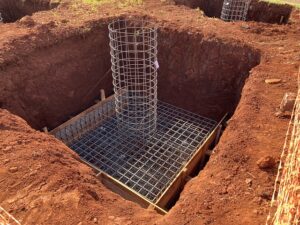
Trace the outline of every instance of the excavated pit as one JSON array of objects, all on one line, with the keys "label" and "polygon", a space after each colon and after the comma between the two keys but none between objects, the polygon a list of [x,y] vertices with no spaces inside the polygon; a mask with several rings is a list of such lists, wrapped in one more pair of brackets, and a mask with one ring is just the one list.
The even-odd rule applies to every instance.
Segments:
[{"label": "excavated pit", "polygon": [[36,12],[41,11],[49,10],[55,8],[59,5],[59,1],[57,0],[53,1],[49,0],[1,0],[0,3],[0,13],[2,20],[2,22],[7,23],[15,22],[16,21],[27,15],[31,15]]},{"label": "excavated pit", "polygon": [[[285,24],[288,23],[293,7],[287,4],[276,4],[258,0],[252,0],[247,15],[247,21],[253,21],[269,23]],[[224,0],[175,0],[175,3],[179,5],[185,5],[191,8],[200,8],[204,12],[206,16],[220,18],[223,4]]]},{"label": "excavated pit", "polygon": [[[100,89],[104,89],[107,95],[113,94],[112,81],[107,24],[105,23],[85,34],[72,37],[57,44],[42,50],[37,50],[17,64],[9,64],[0,71],[0,98],[1,106],[22,117],[34,128],[39,129],[46,127],[51,130],[94,104],[100,97]],[[159,30],[158,47],[159,52],[158,57],[160,66],[158,80],[158,99],[197,114],[218,122],[225,114],[232,115],[237,107],[245,81],[249,75],[249,71],[260,62],[260,53],[256,50],[241,43],[225,42],[220,39],[205,39],[201,33],[186,33],[164,28]],[[169,208],[174,202],[174,197],[171,202],[167,204]]]}]

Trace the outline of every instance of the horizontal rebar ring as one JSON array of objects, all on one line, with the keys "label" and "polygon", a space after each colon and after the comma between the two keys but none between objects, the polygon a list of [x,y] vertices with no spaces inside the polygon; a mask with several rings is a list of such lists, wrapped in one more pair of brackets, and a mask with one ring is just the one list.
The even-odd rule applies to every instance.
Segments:
[{"label": "horizontal rebar ring", "polygon": [[150,23],[146,21],[124,20],[120,19],[113,22],[109,25],[109,31],[111,54],[112,71],[115,96],[116,113],[118,121],[118,126],[120,131],[127,135],[145,138],[152,135],[156,131],[157,113],[157,29]]}]

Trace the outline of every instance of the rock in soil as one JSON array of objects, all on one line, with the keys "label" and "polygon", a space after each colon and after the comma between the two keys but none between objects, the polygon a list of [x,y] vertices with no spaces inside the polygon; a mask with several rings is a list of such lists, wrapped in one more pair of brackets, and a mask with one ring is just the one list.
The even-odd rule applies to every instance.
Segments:
[{"label": "rock in soil", "polygon": [[264,156],[266,157],[263,157],[257,161],[257,164],[260,169],[269,169],[275,167],[276,163],[275,159],[273,157],[269,156]]},{"label": "rock in soil", "polygon": [[273,79],[266,79],[265,82],[267,84],[276,84],[281,83],[281,79],[271,78]]},{"label": "rock in soil", "polygon": [[252,179],[247,178],[245,181],[250,187],[252,184]]},{"label": "rock in soil", "polygon": [[293,109],[295,101],[297,96],[296,93],[288,92],[289,93],[285,93],[280,106],[280,110],[283,112],[287,112],[285,111],[291,112]]}]

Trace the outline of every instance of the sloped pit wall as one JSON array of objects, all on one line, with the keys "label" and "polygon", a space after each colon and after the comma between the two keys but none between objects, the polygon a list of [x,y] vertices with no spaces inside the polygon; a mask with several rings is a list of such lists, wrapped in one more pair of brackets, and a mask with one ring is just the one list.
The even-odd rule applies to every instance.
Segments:
[{"label": "sloped pit wall", "polygon": [[160,64],[158,88],[158,94],[160,99],[207,117],[217,120],[221,119],[226,113],[232,115],[239,101],[242,88],[251,68],[259,64],[260,60],[260,56],[259,52],[249,47],[239,43],[230,42],[226,42],[219,39],[213,39],[207,40],[202,37],[202,34],[190,34],[187,32],[180,32],[169,30],[159,33],[159,60]]},{"label": "sloped pit wall", "polygon": [[[112,94],[112,81],[110,69],[110,59],[107,23],[103,23],[81,35],[77,35],[49,47],[37,49],[28,56],[20,57],[18,61],[4,65],[0,65],[0,105],[27,120],[30,125],[39,129],[45,126],[52,129],[93,104],[99,97],[100,89],[104,88],[107,94]],[[213,119],[219,119],[227,112],[233,113],[238,102],[241,90],[251,68],[258,64],[260,59],[259,52],[241,43],[227,42],[216,39],[203,38],[202,34],[188,33],[184,31],[180,32],[174,30],[161,28],[159,32],[158,47],[158,54],[160,66],[158,78],[158,93],[159,99]]]},{"label": "sloped pit wall", "polygon": [[[249,9],[247,16],[247,21],[253,21],[269,23],[287,23],[291,14],[293,7],[289,5],[276,4],[258,0],[252,0]],[[179,5],[185,5],[191,8],[199,8],[204,11],[205,15],[209,17],[213,17],[220,18],[223,4],[224,0],[175,0],[175,3]]]},{"label": "sloped pit wall", "polygon": [[54,8],[58,6],[60,1],[58,0],[0,0],[0,12],[4,23],[14,22],[19,19],[27,15],[31,15],[35,12],[45,10],[49,10]]},{"label": "sloped pit wall", "polygon": [[105,89],[106,93],[112,93],[112,80],[110,70],[110,65],[109,44],[107,25],[104,24],[96,30],[93,30],[87,33],[78,32],[72,37],[47,47],[37,49],[27,56],[19,56],[18,60],[7,65],[0,66],[0,106],[7,109],[23,118],[33,127],[39,129],[46,126],[50,129],[55,127],[95,103],[95,99],[99,97],[101,88]]}]

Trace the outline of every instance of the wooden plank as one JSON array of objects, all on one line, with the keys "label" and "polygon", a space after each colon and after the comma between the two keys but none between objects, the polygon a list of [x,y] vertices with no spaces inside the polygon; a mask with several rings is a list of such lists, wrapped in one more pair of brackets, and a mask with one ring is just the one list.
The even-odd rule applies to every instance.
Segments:
[{"label": "wooden plank", "polygon": [[171,200],[182,188],[186,182],[186,179],[191,173],[199,162],[204,156],[205,152],[208,148],[216,134],[214,130],[211,134],[209,139],[197,150],[195,154],[192,158],[186,165],[186,167],[182,169],[171,184],[157,201],[156,204],[157,205],[165,209],[167,208],[168,204]]},{"label": "wooden plank", "polygon": [[204,156],[206,151],[213,142],[217,134],[220,125],[226,117],[228,115],[225,115],[206,140],[199,148],[195,153],[193,157],[187,162],[185,167],[181,170],[174,180],[161,196],[156,202],[155,204],[160,207],[166,209],[168,206],[168,204],[176,194],[177,193],[181,190],[190,174],[193,172],[198,164]]},{"label": "wooden plank", "polygon": [[53,135],[57,132],[63,129],[69,125],[75,122],[90,112],[100,107],[106,103],[110,101],[114,98],[114,95],[113,95],[109,97],[102,101],[101,101],[94,105],[77,115],[72,118],[59,126],[49,132],[49,133]]},{"label": "wooden plank", "polygon": [[135,191],[125,185],[111,176],[102,171],[97,174],[97,176],[107,188],[118,194],[124,198],[130,201],[132,201],[139,204],[141,207],[146,208],[152,208],[156,210],[160,214],[164,215],[168,212],[154,204]]}]

